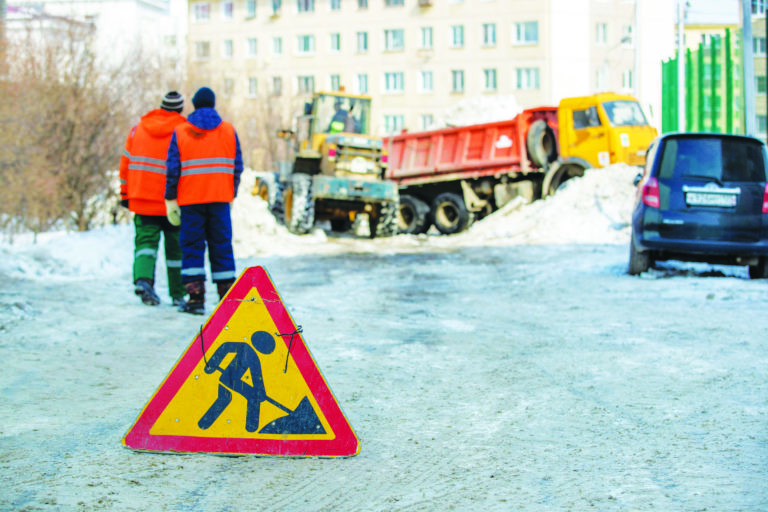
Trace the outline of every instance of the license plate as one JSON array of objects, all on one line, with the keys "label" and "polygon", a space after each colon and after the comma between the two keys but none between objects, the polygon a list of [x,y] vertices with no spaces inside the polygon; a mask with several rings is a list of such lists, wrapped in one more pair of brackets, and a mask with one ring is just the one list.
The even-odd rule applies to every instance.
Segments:
[{"label": "license plate", "polygon": [[736,205],[737,201],[737,196],[734,194],[719,194],[692,192],[686,192],[686,204],[693,206],[705,206],[728,207],[732,207]]}]

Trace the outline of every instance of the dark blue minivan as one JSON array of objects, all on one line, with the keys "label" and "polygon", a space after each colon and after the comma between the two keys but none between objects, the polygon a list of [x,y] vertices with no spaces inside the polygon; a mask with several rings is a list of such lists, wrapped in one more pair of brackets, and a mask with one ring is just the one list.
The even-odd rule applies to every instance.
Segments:
[{"label": "dark blue minivan", "polygon": [[761,141],[752,137],[707,133],[675,133],[661,136],[654,141],[648,151],[644,172],[636,178],[637,196],[632,217],[632,231],[628,274],[636,275],[648,270],[657,261],[670,260],[693,261],[732,265],[748,265],[750,278],[768,278],[768,198],[766,145]]}]

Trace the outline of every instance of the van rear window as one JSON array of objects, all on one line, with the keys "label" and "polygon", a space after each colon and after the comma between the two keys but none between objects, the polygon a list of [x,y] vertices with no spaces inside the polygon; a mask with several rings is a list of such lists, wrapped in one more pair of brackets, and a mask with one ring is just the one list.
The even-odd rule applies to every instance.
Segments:
[{"label": "van rear window", "polygon": [[693,138],[667,139],[658,177],[668,179],[700,179],[708,181],[729,182],[766,182],[766,175],[764,157],[762,146],[757,142],[736,139],[699,137]]}]

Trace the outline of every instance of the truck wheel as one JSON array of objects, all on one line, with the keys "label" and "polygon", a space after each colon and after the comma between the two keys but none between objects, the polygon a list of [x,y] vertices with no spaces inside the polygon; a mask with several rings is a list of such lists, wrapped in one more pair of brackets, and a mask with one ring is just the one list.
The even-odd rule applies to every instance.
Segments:
[{"label": "truck wheel", "polygon": [[411,234],[419,234],[426,233],[431,224],[429,216],[429,206],[422,200],[412,196],[406,195],[401,195],[400,200],[397,218],[398,230],[400,233]]},{"label": "truck wheel", "polygon": [[314,200],[311,196],[311,176],[304,174],[294,174],[284,194],[285,223],[289,231],[296,234],[305,234],[310,232],[314,224],[315,208]]},{"label": "truck wheel", "polygon": [[557,159],[557,147],[554,132],[550,126],[543,120],[537,120],[530,125],[526,138],[526,144],[531,162],[538,167],[542,168],[553,162]]},{"label": "truck wheel", "polygon": [[628,271],[629,275],[638,275],[648,270],[653,262],[649,252],[642,252],[638,251],[634,241],[634,236],[631,237],[630,247],[629,264]]},{"label": "truck wheel", "polygon": [[432,203],[432,221],[439,231],[443,234],[454,234],[463,231],[469,225],[470,215],[463,200],[459,195],[452,193],[444,193],[437,196]]},{"label": "truck wheel", "polygon": [[381,204],[375,226],[371,225],[371,232],[372,236],[381,237],[390,237],[395,236],[398,232],[398,214],[399,208],[397,202],[386,202]]}]

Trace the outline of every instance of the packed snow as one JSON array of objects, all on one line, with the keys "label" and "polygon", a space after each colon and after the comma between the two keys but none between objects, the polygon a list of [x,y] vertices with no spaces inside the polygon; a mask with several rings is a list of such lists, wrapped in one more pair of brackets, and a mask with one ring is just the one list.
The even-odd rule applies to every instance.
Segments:
[{"label": "packed snow", "polygon": [[[528,510],[768,510],[768,297],[765,280],[749,280],[746,268],[670,262],[636,277],[626,275],[635,168],[614,165],[572,180],[554,196],[531,204],[513,202],[456,236],[430,234],[379,239],[334,234],[320,223],[308,236],[292,235],[271,217],[264,202],[248,193],[255,173],[246,174],[232,209],[237,268],[264,265],[361,443],[361,453],[348,459],[225,457],[203,454],[150,454],[123,449],[121,439],[197,333],[204,318],[177,313],[168,303],[162,258],[158,263],[157,288],[164,304],[144,307],[132,293],[132,225],[107,226],[87,233],[48,233],[0,244],[0,464],[0,510],[228,511],[233,510],[343,511]],[[217,298],[208,293],[206,309],[213,312]]]}]

